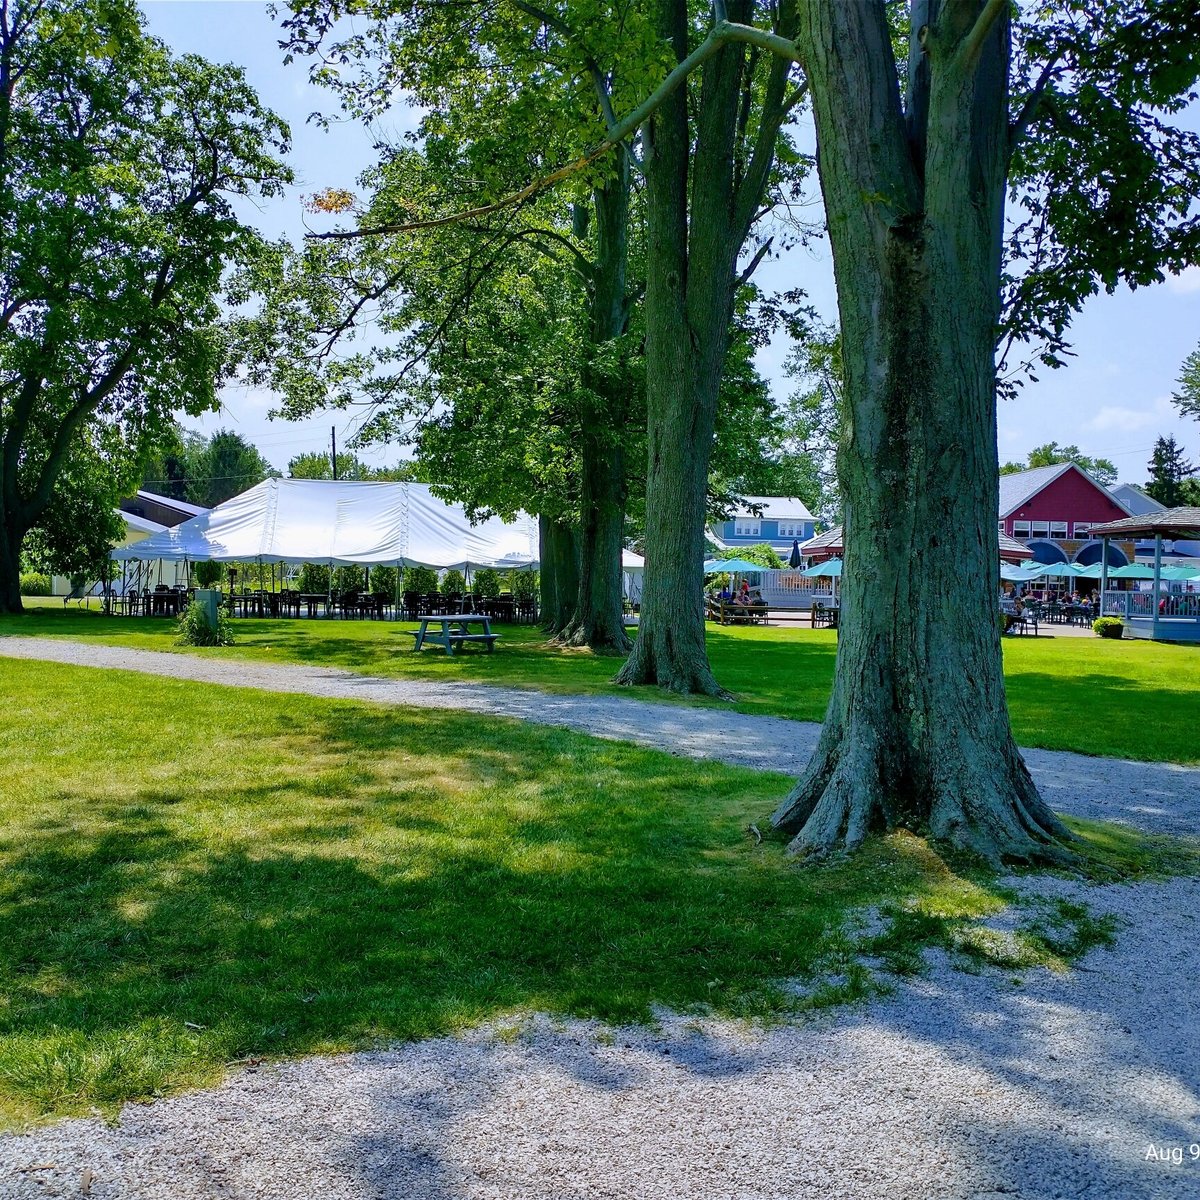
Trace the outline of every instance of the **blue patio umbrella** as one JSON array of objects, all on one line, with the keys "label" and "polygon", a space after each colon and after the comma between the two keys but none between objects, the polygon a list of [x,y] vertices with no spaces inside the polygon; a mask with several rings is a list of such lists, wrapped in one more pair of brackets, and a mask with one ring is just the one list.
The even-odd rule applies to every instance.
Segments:
[{"label": "blue patio umbrella", "polygon": [[802,560],[802,556],[798,544],[798,540],[794,540],[788,563],[790,569],[794,570],[800,567]]}]

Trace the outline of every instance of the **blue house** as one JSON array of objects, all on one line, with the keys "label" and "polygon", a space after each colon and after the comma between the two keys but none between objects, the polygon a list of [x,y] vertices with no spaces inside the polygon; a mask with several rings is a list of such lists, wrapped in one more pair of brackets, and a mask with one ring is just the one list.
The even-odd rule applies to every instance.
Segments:
[{"label": "blue house", "polygon": [[786,560],[795,540],[801,543],[815,535],[817,522],[802,501],[793,497],[747,496],[743,507],[734,513],[728,520],[714,525],[708,532],[709,539],[720,549],[743,547],[767,543]]}]

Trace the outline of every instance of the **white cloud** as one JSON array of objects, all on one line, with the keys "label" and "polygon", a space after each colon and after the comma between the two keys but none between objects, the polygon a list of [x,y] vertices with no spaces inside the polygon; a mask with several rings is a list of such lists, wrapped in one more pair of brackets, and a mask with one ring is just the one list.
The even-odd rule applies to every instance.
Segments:
[{"label": "white cloud", "polygon": [[1168,275],[1165,283],[1169,289],[1177,294],[1189,294],[1200,292],[1200,266],[1187,266],[1181,273]]},{"label": "white cloud", "polygon": [[1170,417],[1173,411],[1169,397],[1159,397],[1141,408],[1117,405],[1103,405],[1085,424],[1089,431],[1127,434],[1140,432],[1160,425],[1165,417]]}]

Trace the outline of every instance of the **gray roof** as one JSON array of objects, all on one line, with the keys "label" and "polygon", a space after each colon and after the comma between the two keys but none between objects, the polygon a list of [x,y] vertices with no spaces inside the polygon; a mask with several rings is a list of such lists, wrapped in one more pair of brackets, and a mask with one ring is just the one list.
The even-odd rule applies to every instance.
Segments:
[{"label": "gray roof", "polygon": [[[800,544],[800,549],[803,554],[810,554],[823,550],[840,553],[842,549],[842,526],[837,526]],[[1030,552],[1026,544],[1001,532],[997,534],[1000,554],[1012,556],[1022,555],[1027,557]]]},{"label": "gray roof", "polygon": [[147,491],[139,488],[136,495],[146,500],[196,516],[211,511],[202,506]]},{"label": "gray roof", "polygon": [[1148,513],[1163,511],[1166,506],[1157,501],[1137,485],[1125,483],[1111,489],[1111,494],[1127,511],[1136,516]]},{"label": "gray roof", "polygon": [[1030,499],[1055,480],[1071,469],[1074,464],[1062,463],[1009,474],[1002,474],[999,479],[999,517],[1005,517]]},{"label": "gray roof", "polygon": [[748,506],[752,505],[761,510],[761,520],[778,520],[813,521],[814,518],[803,501],[795,497],[753,496],[744,496],[742,505],[734,510],[733,517],[753,516]]},{"label": "gray roof", "polygon": [[1093,536],[1113,536],[1124,537],[1159,536],[1172,540],[1186,540],[1200,538],[1200,507],[1179,507],[1130,517],[1100,525],[1094,525],[1091,531]]},{"label": "gray roof", "polygon": [[998,516],[1002,519],[1008,516],[1054,481],[1069,471],[1074,470],[1086,478],[1100,491],[1126,512],[1132,512],[1131,508],[1118,496],[1103,486],[1076,463],[1066,462],[1009,474],[1002,474],[999,478],[999,497]]}]

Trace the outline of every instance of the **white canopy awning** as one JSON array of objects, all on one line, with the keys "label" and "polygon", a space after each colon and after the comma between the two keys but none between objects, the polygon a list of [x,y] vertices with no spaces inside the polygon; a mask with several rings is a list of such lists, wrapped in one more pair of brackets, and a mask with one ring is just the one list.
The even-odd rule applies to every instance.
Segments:
[{"label": "white canopy awning", "polygon": [[462,569],[499,565],[537,565],[537,522],[523,514],[512,524],[494,518],[472,525],[461,506],[436,499],[426,484],[270,479],[198,516],[130,546],[114,550],[111,558],[205,561],[246,561],[419,566]]}]

